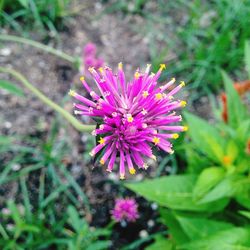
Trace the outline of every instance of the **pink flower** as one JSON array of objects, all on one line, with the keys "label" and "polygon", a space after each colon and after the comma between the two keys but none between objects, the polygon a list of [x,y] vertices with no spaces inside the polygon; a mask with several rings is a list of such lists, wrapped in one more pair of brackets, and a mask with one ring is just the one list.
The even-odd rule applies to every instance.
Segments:
[{"label": "pink flower", "polygon": [[113,218],[116,222],[120,222],[124,220],[129,222],[133,222],[139,217],[138,210],[138,206],[136,202],[133,198],[127,198],[125,199],[116,199],[114,208],[111,212]]},{"label": "pink flower", "polygon": [[[83,72],[87,70],[89,67],[93,67],[98,68],[102,66],[103,66],[104,62],[105,61],[101,58],[97,58],[96,53],[96,45],[93,43],[87,43],[83,49],[83,63],[82,68]],[[85,73],[88,75],[88,72]]]},{"label": "pink flower", "polygon": [[98,120],[100,124],[91,134],[99,137],[97,146],[93,148],[90,154],[92,156],[101,153],[100,165],[107,163],[107,171],[111,172],[115,165],[116,158],[120,157],[119,170],[121,179],[125,178],[126,169],[128,169],[131,175],[136,173],[135,166],[141,169],[147,169],[146,159],[149,158],[156,160],[156,156],[152,153],[152,148],[160,149],[171,154],[173,153],[172,146],[169,140],[178,138],[179,136],[176,132],[186,131],[188,127],[172,124],[182,121],[181,115],[176,115],[175,110],[179,109],[185,106],[187,102],[174,99],[174,95],[185,85],[183,81],[177,86],[173,88],[168,92],[166,90],[175,83],[174,78],[162,86],[158,86],[157,82],[165,66],[163,63],[158,72],[149,74],[151,65],[147,65],[145,72],[137,70],[134,75],[133,79],[129,82],[125,81],[125,76],[121,63],[119,63],[117,75],[108,67],[100,68],[98,73],[94,68],[90,68],[89,70],[96,83],[100,93],[97,93],[92,90],[83,77],[81,79],[83,85],[90,95],[91,99],[82,96],[71,90],[69,94],[82,103],[73,105],[76,107],[75,114],[86,115]]},{"label": "pink flower", "polygon": [[84,48],[83,51],[84,58],[86,56],[94,55],[95,57],[96,53],[96,45],[93,43],[87,43]]}]

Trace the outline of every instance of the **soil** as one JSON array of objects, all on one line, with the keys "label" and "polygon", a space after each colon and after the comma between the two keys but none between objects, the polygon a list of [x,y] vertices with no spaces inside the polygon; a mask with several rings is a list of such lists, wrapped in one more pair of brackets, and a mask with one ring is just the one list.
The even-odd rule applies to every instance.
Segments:
[{"label": "soil", "polygon": [[[112,68],[122,61],[128,74],[140,65],[144,65],[150,60],[148,42],[144,36],[133,31],[133,25],[143,25],[143,19],[139,16],[124,16],[118,13],[105,15],[103,13],[105,6],[99,3],[88,2],[87,8],[76,17],[69,19],[64,30],[59,33],[60,42],[58,44],[56,39],[50,39],[49,44],[63,50],[70,55],[81,55],[83,46],[88,42],[94,42],[97,46],[99,55]],[[81,88],[79,72],[71,65],[61,59],[28,46],[12,43],[2,43],[0,49],[0,65],[12,68],[20,72],[47,96],[72,113],[72,101],[66,96],[70,88]],[[117,175],[107,175],[104,170],[93,166],[86,154],[86,141],[90,140],[88,135],[82,135],[73,129],[69,124],[59,131],[59,137],[66,133],[70,139],[71,154],[66,157],[68,169],[75,178],[89,198],[92,209],[92,216],[88,217],[92,226],[106,226],[110,220],[110,211],[113,207],[115,198],[122,193],[117,184]],[[15,97],[0,89],[0,134],[16,136],[21,136],[21,142],[27,137],[37,137],[43,140],[47,138],[55,116],[53,112],[25,89],[25,98]],[[141,199],[139,210],[143,215],[135,226],[131,224],[126,226],[116,225],[116,232],[113,236],[113,249],[117,249],[143,236],[143,231],[146,235],[163,229],[160,224],[152,225],[148,222],[154,220],[157,214],[150,204]],[[18,196],[18,189],[15,182],[10,185],[0,187],[0,200]],[[209,113],[206,99],[204,102],[198,105],[203,114],[206,118]],[[31,189],[37,189],[37,179],[34,175],[30,180],[29,185]],[[11,80],[21,87],[20,83],[4,74],[0,74],[0,78]],[[8,28],[1,31],[7,34],[14,34]],[[142,179],[146,173],[139,173],[135,178]],[[145,175],[154,175],[154,167]],[[132,195],[127,191],[122,190],[123,196]],[[36,40],[37,34],[33,32],[31,37]],[[7,196],[5,190],[9,190]],[[200,108],[203,104],[204,110]]]}]

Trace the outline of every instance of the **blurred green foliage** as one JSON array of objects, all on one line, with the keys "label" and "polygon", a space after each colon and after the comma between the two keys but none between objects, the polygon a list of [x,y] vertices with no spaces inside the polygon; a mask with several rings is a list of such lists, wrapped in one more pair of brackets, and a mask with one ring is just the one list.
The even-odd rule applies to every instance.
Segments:
[{"label": "blurred green foliage", "polygon": [[14,29],[21,34],[28,30],[32,29],[36,29],[44,34],[47,30],[51,31],[54,35],[57,34],[57,29],[63,28],[63,19],[69,15],[69,8],[70,0],[8,0],[0,0],[0,24],[4,25],[8,24]]},{"label": "blurred green foliage", "polygon": [[[250,136],[250,116],[233,86],[233,82],[225,72],[221,72],[224,80],[227,102],[228,122],[220,120],[215,124],[211,124],[203,119],[186,112],[184,115],[189,128],[184,149],[184,154],[182,157],[186,159],[187,163],[187,168],[184,172],[177,175],[172,175],[144,181],[139,183],[132,183],[125,185],[130,189],[141,195],[148,200],[155,202],[161,206],[160,210],[162,223],[168,227],[168,233],[171,237],[168,239],[161,237],[155,237],[155,243],[147,249],[156,249],[157,246],[164,245],[166,250],[182,249],[191,250],[196,250],[205,249],[209,250],[222,249],[250,249],[250,224],[249,220],[250,198],[250,152],[248,151]],[[250,51],[248,45],[246,45],[246,61],[248,60]]]},{"label": "blurred green foliage", "polygon": [[122,1],[106,1],[108,4],[106,9],[106,13],[119,11],[127,15],[138,15],[142,17],[144,21],[143,25],[139,25],[133,24],[132,28],[137,32],[142,33],[149,41],[149,48],[151,56],[150,60],[156,70],[163,61],[169,55],[169,60],[168,69],[163,76],[164,80],[170,73],[174,76],[183,75],[193,93],[192,98],[195,99],[202,95],[218,90],[221,86],[222,80],[220,72],[221,68],[233,75],[236,75],[239,80],[247,77],[239,68],[244,52],[244,44],[245,40],[250,38],[250,1],[239,0],[222,0],[204,1],[200,0],[188,1],[183,0],[169,1],[160,0],[154,1],[138,0],[140,1]]}]

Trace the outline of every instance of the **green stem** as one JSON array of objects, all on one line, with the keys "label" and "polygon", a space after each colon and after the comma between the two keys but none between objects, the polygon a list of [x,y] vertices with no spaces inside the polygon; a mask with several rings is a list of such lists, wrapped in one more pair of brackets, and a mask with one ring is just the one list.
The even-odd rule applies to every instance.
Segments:
[{"label": "green stem", "polygon": [[32,40],[20,37],[11,35],[5,35],[1,34],[0,36],[0,40],[5,41],[9,41],[21,43],[25,44],[30,45],[37,48],[45,51],[52,54],[62,58],[67,61],[68,61],[73,64],[74,64],[77,62],[77,58],[75,58],[59,50],[57,50],[51,47]]},{"label": "green stem", "polygon": [[48,98],[36,88],[20,73],[14,70],[6,68],[0,67],[0,72],[2,72],[10,74],[20,81],[26,87],[32,92],[42,101],[51,108],[59,113],[65,118],[78,130],[82,132],[88,132],[92,131],[95,127],[94,125],[86,125],[81,123],[73,116],[65,110]]}]

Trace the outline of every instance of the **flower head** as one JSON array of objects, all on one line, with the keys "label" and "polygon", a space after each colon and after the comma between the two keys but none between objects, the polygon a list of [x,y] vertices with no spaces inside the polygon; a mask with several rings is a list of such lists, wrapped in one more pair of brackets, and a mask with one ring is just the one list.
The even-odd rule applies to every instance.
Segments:
[{"label": "flower head", "polygon": [[85,45],[83,50],[84,56],[88,56],[93,55],[95,56],[96,52],[96,45],[93,43],[90,42]]},{"label": "flower head", "polygon": [[89,93],[91,100],[78,94],[70,90],[70,94],[82,104],[75,104],[77,114],[89,116],[98,119],[102,123],[91,133],[95,136],[101,137],[97,146],[92,149],[89,155],[93,156],[100,152],[101,154],[100,165],[107,165],[107,171],[111,172],[115,166],[116,158],[120,159],[119,165],[120,179],[125,179],[126,168],[130,174],[135,174],[136,168],[147,169],[146,159],[149,158],[156,160],[156,156],[152,152],[153,148],[160,149],[171,154],[173,153],[172,146],[169,140],[178,138],[177,132],[186,131],[188,127],[172,124],[182,120],[181,115],[176,115],[175,110],[182,108],[186,105],[186,101],[175,100],[173,96],[185,85],[183,81],[168,92],[166,90],[174,84],[175,80],[174,78],[162,86],[158,86],[157,82],[164,67],[163,63],[156,74],[149,74],[150,66],[149,64],[144,72],[136,71],[133,78],[129,83],[125,79],[125,75],[121,63],[119,63],[117,75],[108,67],[101,68],[97,72],[92,66],[89,70],[97,85],[99,94],[92,90],[83,77],[81,79],[83,85]]},{"label": "flower head", "polygon": [[115,202],[115,206],[113,210],[111,211],[113,218],[116,222],[120,222],[124,220],[129,222],[133,222],[134,221],[139,217],[138,210],[138,206],[136,202],[133,198],[128,198],[124,199],[117,199]]},{"label": "flower head", "polygon": [[103,66],[104,62],[105,61],[101,58],[98,58],[96,55],[96,50],[97,52],[96,45],[93,43],[87,43],[83,49],[83,65],[82,72],[86,73],[88,76],[89,74],[87,71],[88,68],[91,67],[99,68]]}]

